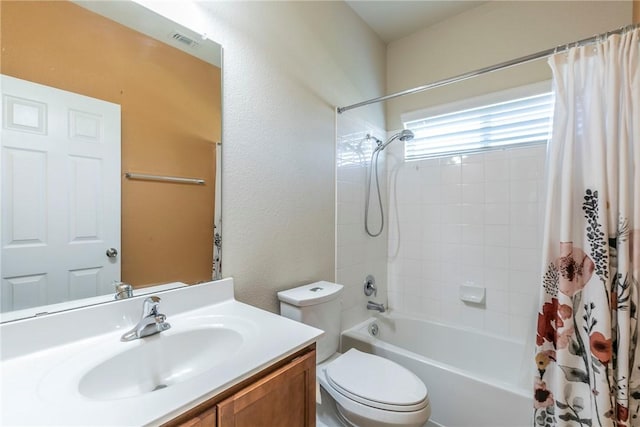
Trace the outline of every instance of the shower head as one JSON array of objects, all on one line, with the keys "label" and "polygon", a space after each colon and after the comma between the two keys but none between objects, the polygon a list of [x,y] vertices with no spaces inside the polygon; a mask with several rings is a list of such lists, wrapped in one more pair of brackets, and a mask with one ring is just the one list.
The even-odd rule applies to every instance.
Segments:
[{"label": "shower head", "polygon": [[398,139],[399,138],[402,142],[408,141],[414,138],[414,134],[411,130],[405,129],[399,133]]},{"label": "shower head", "polygon": [[[368,134],[367,139],[373,138],[377,144],[371,155],[371,163],[368,169],[367,182],[367,189],[365,195],[365,216],[364,227],[367,234],[372,237],[377,237],[382,233],[384,226],[384,213],[379,183],[378,168],[378,163],[379,153],[384,150],[386,146],[396,139],[399,139],[404,142],[414,138],[414,134],[411,130],[405,129],[400,132],[395,134],[384,143],[378,139]],[[376,183],[378,204],[380,211],[380,227],[378,231],[372,232],[369,228],[368,214],[369,210],[369,204],[371,188],[371,179],[373,170],[375,170],[375,179]]]},{"label": "shower head", "polygon": [[379,145],[377,149],[380,151],[384,150],[384,148],[397,138],[401,141],[405,142],[410,140],[414,138],[414,134],[411,130],[405,129],[400,132],[394,135],[387,141],[383,144]]}]

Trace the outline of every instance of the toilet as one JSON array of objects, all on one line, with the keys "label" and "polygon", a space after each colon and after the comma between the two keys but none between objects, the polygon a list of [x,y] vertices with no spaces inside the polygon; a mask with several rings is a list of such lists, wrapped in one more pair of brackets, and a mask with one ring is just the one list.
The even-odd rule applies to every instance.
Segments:
[{"label": "toilet", "polygon": [[427,421],[431,412],[426,386],[417,376],[407,369],[388,359],[351,349],[343,354],[338,353],[341,321],[341,306],[339,297],[343,289],[342,285],[322,281],[279,292],[280,307],[282,316],[322,329],[326,332],[317,342],[317,366],[316,371],[318,383],[334,401],[340,419],[346,426],[367,427],[422,427]]}]

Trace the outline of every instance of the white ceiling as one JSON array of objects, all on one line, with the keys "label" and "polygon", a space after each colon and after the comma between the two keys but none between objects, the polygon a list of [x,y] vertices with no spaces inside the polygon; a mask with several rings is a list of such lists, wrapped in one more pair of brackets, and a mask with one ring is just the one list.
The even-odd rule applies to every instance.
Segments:
[{"label": "white ceiling", "polygon": [[376,32],[385,43],[399,39],[438,22],[486,2],[484,1],[440,1],[424,0],[420,1],[390,0],[345,0],[348,5]]}]

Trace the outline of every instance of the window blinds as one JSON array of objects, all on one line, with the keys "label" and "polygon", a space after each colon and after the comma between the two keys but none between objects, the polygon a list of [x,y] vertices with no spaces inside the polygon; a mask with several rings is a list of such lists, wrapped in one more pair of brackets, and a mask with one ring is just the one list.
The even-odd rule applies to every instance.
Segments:
[{"label": "window blinds", "polygon": [[495,148],[544,142],[548,140],[550,135],[553,111],[553,94],[549,92],[541,94],[454,112],[405,122],[405,128],[414,132],[416,138],[405,143],[405,160],[412,160],[478,151]]}]

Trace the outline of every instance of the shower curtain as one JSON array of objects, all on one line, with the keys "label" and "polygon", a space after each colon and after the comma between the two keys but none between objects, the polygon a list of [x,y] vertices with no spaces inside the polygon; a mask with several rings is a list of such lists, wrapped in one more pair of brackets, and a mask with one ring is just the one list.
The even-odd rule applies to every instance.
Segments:
[{"label": "shower curtain", "polygon": [[595,45],[574,48],[550,58],[549,63],[553,72],[556,98],[552,137],[548,148],[547,196],[543,250],[542,290],[537,324],[534,395],[534,426],[640,426],[640,358],[638,331],[640,260],[640,85],[639,28],[619,35],[613,35]]}]

